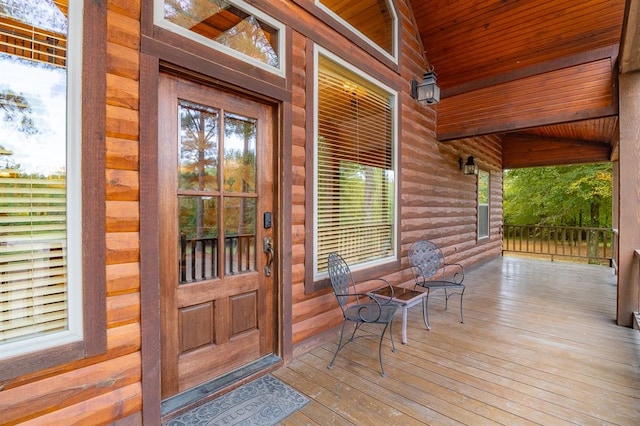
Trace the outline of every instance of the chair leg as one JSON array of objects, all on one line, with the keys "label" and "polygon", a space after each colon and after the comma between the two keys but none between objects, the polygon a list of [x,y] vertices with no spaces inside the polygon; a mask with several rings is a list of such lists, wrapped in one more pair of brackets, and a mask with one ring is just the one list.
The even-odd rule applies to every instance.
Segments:
[{"label": "chair leg", "polygon": [[464,323],[463,312],[463,297],[465,289],[464,287],[462,291],[460,294],[460,307],[461,323]]},{"label": "chair leg", "polygon": [[429,289],[427,289],[426,296],[424,296],[422,300],[423,310],[423,319],[426,327],[429,331],[431,329],[430,326],[428,316],[428,305]]},{"label": "chair leg", "polygon": [[446,288],[444,289],[445,297],[445,306],[444,310],[447,310],[448,308],[448,299],[450,295],[449,296]]},{"label": "chair leg", "polygon": [[349,340],[349,341],[353,341],[356,333],[357,331],[363,323],[355,323],[355,326],[352,334]]},{"label": "chair leg", "polygon": [[392,318],[389,325],[390,329],[390,337],[392,345],[392,352],[396,353],[397,351],[393,338],[393,325],[392,327],[393,322],[393,318]]},{"label": "chair leg", "polygon": [[[381,369],[381,376],[386,378],[387,374],[384,370],[382,359],[382,344],[386,330],[391,325],[392,321],[391,321],[385,325],[381,335],[379,343],[379,361]],[[396,352],[395,347],[392,339],[393,352]]]},{"label": "chair leg", "polygon": [[[341,328],[340,337],[339,343],[337,347],[333,357],[327,368],[332,369],[338,353],[342,348],[343,346],[342,342],[343,340],[344,328],[346,324],[346,320],[345,322],[344,320]],[[353,339],[353,334],[351,338],[349,341]],[[346,344],[348,342],[345,342],[345,346]],[[354,329],[354,333],[355,335],[355,331]]]}]

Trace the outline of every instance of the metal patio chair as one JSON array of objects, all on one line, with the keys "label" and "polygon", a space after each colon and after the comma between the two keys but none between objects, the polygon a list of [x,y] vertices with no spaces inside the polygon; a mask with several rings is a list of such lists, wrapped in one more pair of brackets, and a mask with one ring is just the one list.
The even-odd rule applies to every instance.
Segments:
[{"label": "metal patio chair", "polygon": [[460,295],[460,309],[461,323],[464,323],[463,312],[463,298],[465,287],[462,283],[464,279],[464,269],[462,265],[457,263],[446,263],[444,255],[440,248],[430,241],[421,240],[416,242],[411,245],[408,251],[408,257],[414,277],[415,283],[415,287],[421,287],[426,289],[426,294],[423,300],[423,316],[426,327],[430,330],[430,326],[428,316],[428,301],[429,295],[432,290],[443,289],[445,296],[445,311],[448,307],[448,301],[451,296],[456,295]]},{"label": "metal patio chair", "polygon": [[[398,305],[388,302],[382,302],[376,299],[371,293],[367,294],[357,292],[356,285],[349,267],[345,260],[338,253],[331,253],[328,257],[328,272],[335,295],[343,314],[343,321],[340,334],[340,341],[328,368],[332,369],[338,353],[347,343],[359,337],[372,336],[378,336],[374,334],[367,334],[355,336],[357,332],[363,324],[383,324],[379,342],[379,360],[382,376],[386,377],[382,361],[382,343],[386,330],[389,329],[393,352],[396,352],[392,331],[392,322]],[[343,343],[345,327],[347,323],[354,323],[354,329],[350,338]],[[387,281],[381,278],[375,278],[390,287],[391,295],[393,295],[393,288]]]}]

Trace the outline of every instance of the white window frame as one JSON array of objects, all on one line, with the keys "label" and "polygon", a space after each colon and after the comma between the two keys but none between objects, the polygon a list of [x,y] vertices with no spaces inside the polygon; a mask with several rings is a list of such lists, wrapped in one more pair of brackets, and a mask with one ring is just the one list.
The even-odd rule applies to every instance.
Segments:
[{"label": "white window frame", "polygon": [[[319,59],[320,55],[324,56],[344,68],[350,71],[372,84],[389,93],[392,104],[392,147],[394,182],[394,189],[393,210],[394,214],[392,252],[389,256],[371,261],[357,264],[349,267],[352,271],[356,271],[397,261],[398,247],[397,241],[399,216],[398,207],[399,188],[398,183],[398,117],[398,92],[337,56],[326,49],[316,45],[314,51],[314,134],[313,145],[314,165],[313,170],[314,200],[318,200],[318,146],[317,142],[319,135],[317,113],[318,115],[318,95]],[[318,261],[317,257],[318,249],[317,243],[318,239],[318,203],[314,203],[313,208],[313,279],[316,281],[328,278],[328,272],[318,272]]]},{"label": "white window frame", "polygon": [[69,24],[67,37],[67,109],[66,128],[67,132],[66,145],[67,232],[67,286],[68,326],[67,330],[0,345],[0,360],[43,350],[66,344],[82,341],[84,338],[82,260],[82,161],[82,107],[82,63],[83,41],[83,1],[70,1],[69,6]]},{"label": "white window frame", "polygon": [[278,56],[279,60],[277,68],[267,64],[238,51],[173,23],[164,19],[164,0],[154,0],[154,24],[165,29],[230,56],[235,57],[283,78],[286,74],[285,66],[286,62],[286,33],[284,24],[274,19],[242,0],[228,0],[229,3],[239,8],[265,22],[278,30]]},{"label": "white window frame", "polygon": [[399,50],[398,45],[399,41],[398,32],[398,17],[392,0],[385,0],[386,3],[389,10],[392,15],[392,52],[391,54],[375,43],[351,24],[321,2],[321,0],[315,0],[316,6],[333,17],[348,29],[355,34],[381,54],[392,61],[394,64],[398,64],[398,54]]}]

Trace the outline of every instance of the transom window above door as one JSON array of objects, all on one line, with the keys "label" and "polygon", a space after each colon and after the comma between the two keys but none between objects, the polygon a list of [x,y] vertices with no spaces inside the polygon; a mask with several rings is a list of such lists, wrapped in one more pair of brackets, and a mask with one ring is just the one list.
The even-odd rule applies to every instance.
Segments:
[{"label": "transom window above door", "polygon": [[335,16],[354,32],[360,35],[382,53],[397,63],[397,17],[391,0],[360,0],[356,1],[344,0],[316,0],[317,5]]},{"label": "transom window above door", "polygon": [[243,1],[217,0],[154,0],[154,18],[155,24],[202,44],[260,67],[279,75],[284,75],[284,25],[271,18]]}]

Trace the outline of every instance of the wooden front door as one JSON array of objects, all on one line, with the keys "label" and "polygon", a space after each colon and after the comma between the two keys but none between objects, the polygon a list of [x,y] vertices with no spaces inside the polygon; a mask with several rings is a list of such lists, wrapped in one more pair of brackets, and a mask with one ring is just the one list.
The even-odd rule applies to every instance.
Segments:
[{"label": "wooden front door", "polygon": [[166,398],[227,373],[266,355],[275,353],[276,335],[273,260],[273,227],[271,223],[273,196],[273,108],[241,96],[168,75],[161,75],[159,89],[159,199],[161,296],[162,342],[162,397]]}]

